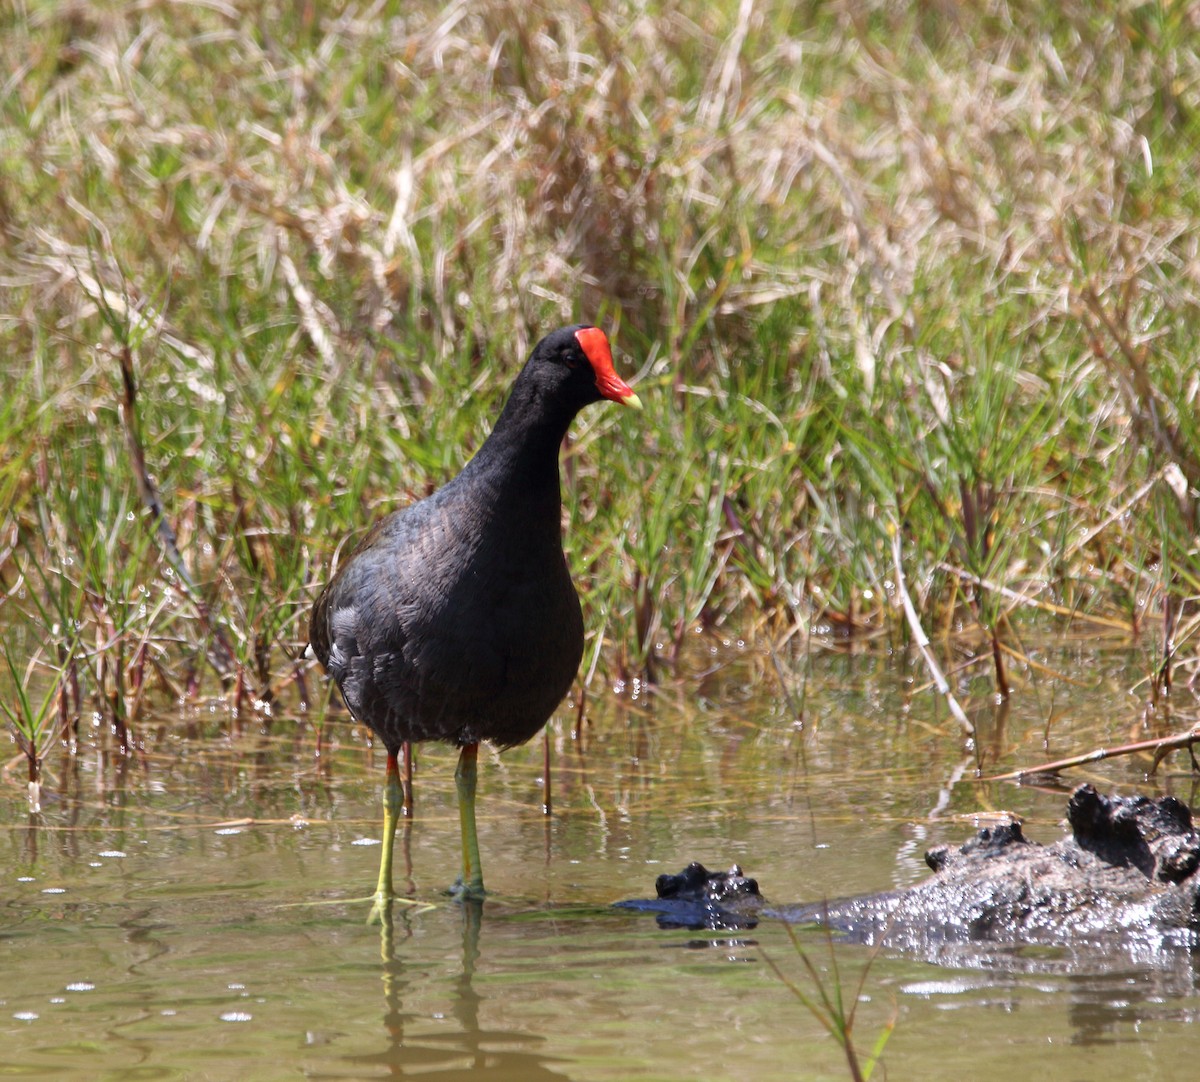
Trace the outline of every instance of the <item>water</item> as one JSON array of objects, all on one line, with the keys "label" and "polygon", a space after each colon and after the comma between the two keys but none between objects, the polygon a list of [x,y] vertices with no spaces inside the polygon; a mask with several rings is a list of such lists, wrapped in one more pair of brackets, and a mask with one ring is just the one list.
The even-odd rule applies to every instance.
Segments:
[{"label": "water", "polygon": [[[316,727],[289,719],[236,726],[223,706],[140,723],[145,755],[121,769],[104,748],[84,747],[73,766],[55,751],[43,812],[29,816],[17,762],[5,774],[0,895],[0,1074],[22,1078],[177,1079],[368,1079],[399,1076],[483,1079],[848,1079],[843,1053],[765,961],[768,957],[808,996],[818,993],[783,929],[768,923],[738,935],[659,930],[651,917],[610,908],[617,898],[652,896],[655,875],[697,859],[717,868],[739,861],[773,902],[803,901],[905,885],[925,876],[924,849],[971,835],[979,810],[1011,808],[1039,841],[1058,837],[1065,793],[973,781],[976,761],[939,705],[891,658],[828,653],[814,657],[799,725],[796,702],[768,693],[770,664],[751,654],[650,696],[591,695],[582,739],[572,739],[567,709],[552,728],[554,816],[541,815],[541,744],[480,760],[480,834],[490,898],[480,915],[443,898],[459,862],[452,751],[423,746],[417,765],[417,814],[397,854],[398,888],[420,904],[396,907],[391,931],[364,924],[376,873],[383,757],[343,720]],[[848,998],[866,969],[854,1032],[862,1054],[894,1020],[884,1058],[888,1078],[1008,1080],[1024,1071],[1056,1079],[1192,1079],[1200,1043],[1193,960],[1075,958],[1069,951],[1011,952],[983,968],[957,969],[828,942],[807,930],[800,941],[829,989],[835,964]],[[1030,672],[1007,719],[987,707],[979,717],[987,773],[1148,735],[1133,686],[1145,665],[1137,652],[1061,642],[1042,648],[1040,660],[1079,681],[1071,687]],[[1145,761],[1112,760],[1069,775],[1106,788],[1196,798],[1185,754],[1177,754],[1148,782]],[[962,689],[985,702],[985,679]]]}]

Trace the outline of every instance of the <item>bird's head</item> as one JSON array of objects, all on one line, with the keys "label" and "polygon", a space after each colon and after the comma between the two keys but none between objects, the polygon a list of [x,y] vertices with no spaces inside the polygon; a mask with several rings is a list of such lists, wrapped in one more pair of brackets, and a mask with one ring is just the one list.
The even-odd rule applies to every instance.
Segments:
[{"label": "bird's head", "polygon": [[560,396],[576,408],[605,398],[640,410],[642,404],[632,389],[615,371],[610,345],[604,332],[595,326],[581,324],[562,328],[549,334],[537,344],[530,358],[529,367],[538,373],[539,383],[553,388],[556,396]]}]

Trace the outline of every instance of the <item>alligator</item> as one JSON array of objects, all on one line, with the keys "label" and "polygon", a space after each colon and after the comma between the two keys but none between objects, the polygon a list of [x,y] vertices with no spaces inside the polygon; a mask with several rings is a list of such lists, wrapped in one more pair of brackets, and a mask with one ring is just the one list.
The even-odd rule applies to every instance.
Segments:
[{"label": "alligator", "polygon": [[769,905],[756,882],[735,865],[728,872],[712,872],[695,862],[676,875],[658,876],[655,899],[618,902],[619,907],[655,912],[660,926],[724,931],[754,928],[761,918],[823,926],[839,940],[912,952],[932,961],[979,960],[982,945],[1069,947],[1137,944],[1143,949],[1183,948],[1189,952],[1200,946],[1200,842],[1188,807],[1174,797],[1104,796],[1085,783],[1073,792],[1066,807],[1071,834],[1047,846],[1028,840],[1015,817],[985,829],[959,847],[938,846],[925,854],[932,876],[907,888],[835,900],[786,906]]}]

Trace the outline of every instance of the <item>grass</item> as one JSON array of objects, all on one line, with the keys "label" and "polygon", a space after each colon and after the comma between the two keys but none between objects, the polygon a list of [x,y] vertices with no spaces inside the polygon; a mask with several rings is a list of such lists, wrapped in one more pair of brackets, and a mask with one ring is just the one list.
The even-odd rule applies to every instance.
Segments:
[{"label": "grass", "polygon": [[1195,634],[1200,429],[1196,420],[1200,73],[1193,11],[1185,4],[838,4],[607,5],[269,4],[261,13],[215,3],[87,4],[24,0],[0,18],[0,344],[6,394],[0,405],[0,624],[37,627],[27,658],[10,652],[8,680],[23,690],[9,716],[24,739],[42,748],[38,701],[71,692],[126,736],[146,695],[174,698],[218,691],[246,708],[309,698],[299,662],[309,604],[338,546],[373,517],[422,495],[454,474],[480,442],[528,348],[546,328],[582,317],[606,327],[647,408],[638,418],[597,407],[578,420],[566,458],[569,557],[582,585],[591,638],[589,673],[654,679],[697,626],[774,644],[811,635],[902,644],[909,634],[895,591],[890,537],[900,532],[906,578],[922,624],[992,662],[997,689],[1007,693],[1023,621],[1100,619],[1153,636],[1158,688]]},{"label": "grass", "polygon": [[850,1078],[855,1082],[867,1082],[882,1061],[882,1054],[895,1028],[895,1012],[881,1027],[869,1052],[864,1057],[853,1040],[858,1007],[864,1000],[864,986],[877,952],[873,952],[862,967],[856,985],[850,990],[844,989],[832,938],[828,938],[829,962],[823,973],[806,952],[796,931],[790,924],[783,924],[791,945],[804,970],[805,984],[812,988],[811,992],[786,973],[784,967],[768,952],[760,948],[760,955],[768,967],[796,999],[821,1025],[842,1049]]}]

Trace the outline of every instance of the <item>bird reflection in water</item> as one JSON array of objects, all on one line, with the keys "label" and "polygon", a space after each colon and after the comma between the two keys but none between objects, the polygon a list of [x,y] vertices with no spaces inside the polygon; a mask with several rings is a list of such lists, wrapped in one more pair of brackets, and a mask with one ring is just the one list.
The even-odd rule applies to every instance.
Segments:
[{"label": "bird reflection in water", "polygon": [[[458,903],[462,921],[462,968],[453,985],[451,1010],[435,1032],[412,1033],[416,1027],[429,1025],[429,1014],[404,1010],[403,996],[412,984],[413,963],[395,950],[398,935],[402,941],[412,935],[408,924],[416,910],[394,901],[381,908],[381,973],[384,989],[385,1010],[383,1020],[388,1046],[380,1052],[346,1057],[346,1063],[373,1068],[371,1077],[435,1077],[440,1080],[527,1082],[570,1077],[548,1065],[548,1058],[529,1049],[544,1039],[530,1034],[482,1027],[480,1015],[487,998],[475,991],[474,978],[480,951],[482,900],[467,898]],[[423,979],[427,971],[422,967],[419,974]]]}]

